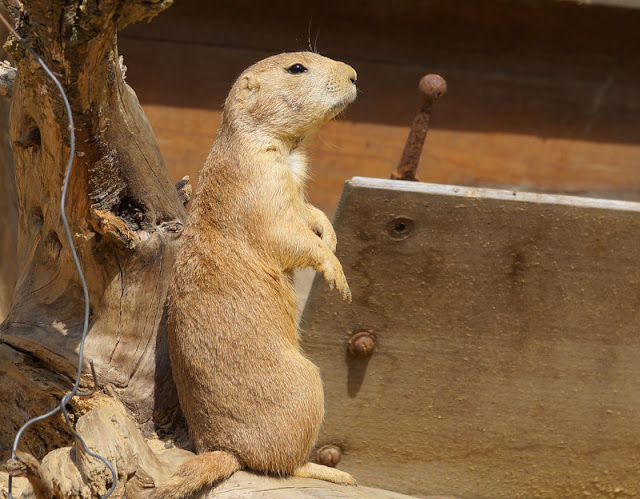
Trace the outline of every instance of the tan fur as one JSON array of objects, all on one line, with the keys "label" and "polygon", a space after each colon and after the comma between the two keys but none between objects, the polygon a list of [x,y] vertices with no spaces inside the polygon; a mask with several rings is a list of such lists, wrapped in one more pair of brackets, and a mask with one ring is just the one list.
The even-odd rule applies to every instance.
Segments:
[{"label": "tan fur", "polygon": [[[186,462],[166,485],[157,489],[156,497],[181,497],[240,468],[278,475],[299,475],[343,483],[355,483],[351,475],[322,466],[305,464],[323,418],[323,391],[318,369],[300,353],[291,270],[309,266],[322,273],[328,282],[350,300],[350,291],[338,259],[333,255],[337,239],[327,216],[305,201],[306,159],[304,148],[311,134],[356,99],[355,72],[350,66],[312,53],[290,53],[270,57],[247,69],[236,81],[226,101],[218,135],[200,176],[199,184],[184,234],[170,289],[170,347],[172,366],[182,408],[199,453],[206,453]],[[291,74],[286,70],[297,62],[309,69],[302,74]]]}]

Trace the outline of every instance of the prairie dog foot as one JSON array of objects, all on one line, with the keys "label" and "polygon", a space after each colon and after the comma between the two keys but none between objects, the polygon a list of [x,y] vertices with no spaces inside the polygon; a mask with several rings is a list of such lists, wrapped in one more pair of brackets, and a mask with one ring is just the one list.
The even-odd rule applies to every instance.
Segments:
[{"label": "prairie dog foot", "polygon": [[317,479],[326,481],[342,485],[357,485],[356,480],[348,473],[330,467],[308,462],[297,468],[293,473],[293,476]]}]

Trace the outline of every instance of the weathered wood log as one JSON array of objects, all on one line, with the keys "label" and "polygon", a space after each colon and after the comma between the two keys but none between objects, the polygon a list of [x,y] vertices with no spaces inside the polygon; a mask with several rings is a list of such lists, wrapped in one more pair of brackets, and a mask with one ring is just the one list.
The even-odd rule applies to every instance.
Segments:
[{"label": "weathered wood log", "polygon": [[[237,472],[225,482],[208,490],[204,490],[197,495],[197,499],[263,499],[267,497],[271,499],[300,499],[304,498],[349,499],[410,499],[411,496],[373,488],[359,486],[355,487],[343,486],[312,479],[291,477],[285,478],[278,478],[245,472]],[[32,485],[24,483],[19,499],[40,499]],[[456,499],[452,496],[429,496],[422,499]],[[79,474],[74,477],[74,484],[81,484]],[[0,487],[2,487],[3,477],[0,473]],[[82,494],[74,497],[90,497]],[[77,487],[78,491],[83,489]]]},{"label": "weathered wood log", "polygon": [[13,170],[13,164],[8,129],[9,103],[0,98],[0,216],[2,220],[0,228],[0,320],[5,318],[9,310],[13,288],[16,278],[17,202],[15,192],[15,184]]},{"label": "weathered wood log", "polygon": [[[132,89],[125,83],[116,44],[116,32],[131,22],[151,17],[170,5],[171,1],[41,1],[23,5],[17,1],[6,2],[18,31],[58,76],[68,94],[76,124],[77,148],[66,209],[91,297],[91,324],[85,352],[86,359],[94,359],[100,385],[110,387],[140,424],[149,423],[154,412],[157,418],[172,417],[178,406],[169,370],[163,326],[165,291],[185,215],[182,202],[166,171],[157,143]],[[11,126],[19,211],[17,281],[9,314],[1,328],[2,354],[9,368],[0,371],[0,397],[17,405],[4,404],[0,412],[0,454],[5,458],[18,427],[28,418],[51,408],[75,374],[83,308],[82,294],[61,222],[59,206],[62,179],[69,149],[67,120],[59,93],[32,56],[12,36],[5,46],[16,64],[17,72],[11,93]],[[24,446],[39,457],[65,440],[65,433],[54,419],[25,434]],[[35,383],[32,369],[40,369],[40,379]]]},{"label": "weathered wood log", "polygon": [[[16,68],[8,61],[0,61],[0,96],[10,98],[12,94],[13,86],[17,72]],[[8,134],[8,126],[5,127]],[[8,112],[7,115],[8,118]]]},{"label": "weathered wood log", "polygon": [[[90,448],[108,459],[115,467],[120,479],[113,496],[121,498],[124,492],[130,497],[136,497],[136,492],[155,485],[166,479],[178,464],[194,454],[157,440],[149,441],[144,438],[126,408],[114,399],[102,394],[80,401],[84,407],[78,407],[79,412],[91,408],[77,421],[76,430]],[[111,482],[111,475],[103,463],[87,455],[79,445],[61,447],[51,452],[40,462],[28,453],[20,453],[15,460],[10,462],[8,468],[15,476],[29,479],[29,485],[23,484],[20,499],[42,499],[52,497],[73,497],[88,499],[106,494]],[[313,479],[271,477],[244,472],[235,474],[228,480],[202,491],[197,496],[203,499],[225,497],[243,498],[262,497],[267,493],[273,498],[318,497],[373,499],[401,499],[409,496],[362,487],[345,487]]]},{"label": "weathered wood log", "polygon": [[[11,298],[16,278],[17,217],[17,203],[11,143],[9,136],[9,116],[10,104],[8,100],[0,98],[0,218],[2,222],[0,226],[0,321],[5,318],[10,306]],[[10,94],[15,76],[15,69],[6,62],[0,62],[0,95],[8,96]],[[0,30],[0,40],[4,40],[8,31],[1,25]],[[7,54],[0,48],[0,59]]]}]

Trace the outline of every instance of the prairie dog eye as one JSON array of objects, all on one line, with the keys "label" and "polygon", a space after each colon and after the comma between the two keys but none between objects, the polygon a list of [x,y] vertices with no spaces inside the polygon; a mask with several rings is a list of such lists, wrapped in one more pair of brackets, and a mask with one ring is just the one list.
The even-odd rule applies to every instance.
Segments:
[{"label": "prairie dog eye", "polygon": [[307,68],[301,64],[299,63],[295,63],[286,70],[291,74],[298,74],[302,73],[307,72]]}]

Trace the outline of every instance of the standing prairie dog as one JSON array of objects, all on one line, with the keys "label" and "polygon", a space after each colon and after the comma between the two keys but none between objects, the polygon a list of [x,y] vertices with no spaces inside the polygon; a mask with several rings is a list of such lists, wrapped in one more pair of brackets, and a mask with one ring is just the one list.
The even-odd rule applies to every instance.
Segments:
[{"label": "standing prairie dog", "polygon": [[350,66],[310,52],[279,54],[261,61],[244,71],[234,84],[226,100],[216,140],[201,173],[198,187],[184,233],[169,292],[169,334],[172,368],[182,408],[199,455],[185,462],[168,481],[154,490],[154,497],[187,497],[204,486],[223,479],[241,469],[280,475],[311,477],[344,484],[356,483],[348,473],[306,462],[317,437],[324,413],[323,389],[318,369],[301,352],[298,339],[296,302],[292,284],[292,269],[311,266],[348,300],[352,298],[341,265],[334,254],[337,239],[327,216],[306,201],[307,157],[304,149],[311,135],[356,98],[356,72]]}]

